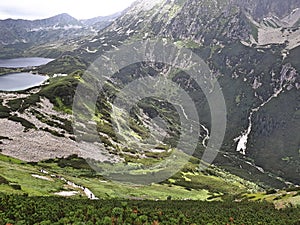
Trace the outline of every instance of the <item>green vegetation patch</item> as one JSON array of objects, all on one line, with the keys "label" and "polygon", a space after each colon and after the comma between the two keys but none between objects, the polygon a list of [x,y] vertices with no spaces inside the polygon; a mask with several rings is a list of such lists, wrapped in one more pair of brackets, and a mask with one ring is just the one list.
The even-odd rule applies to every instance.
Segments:
[{"label": "green vegetation patch", "polygon": [[8,107],[4,106],[3,105],[3,101],[4,100],[0,99],[0,118],[7,118],[10,114],[10,109]]},{"label": "green vegetation patch", "polygon": [[74,224],[101,224],[105,225],[128,224],[134,225],[149,224],[173,225],[178,224],[182,225],[199,224],[243,224],[247,225],[260,224],[271,224],[282,225],[289,224],[294,225],[299,224],[299,209],[295,208],[290,208],[283,210],[276,210],[273,205],[265,202],[261,203],[244,201],[238,203],[229,198],[223,202],[182,201],[175,201],[171,200],[165,201],[140,201],[98,200],[92,201],[80,199],[67,199],[56,197],[31,197],[12,195],[0,195],[0,206],[1,210],[0,219],[1,224],[41,224],[45,225]]},{"label": "green vegetation patch", "polygon": [[25,126],[25,131],[26,131],[30,129],[37,129],[34,124],[23,118],[16,116],[10,116],[8,119],[15,122],[21,123],[24,128]]},{"label": "green vegetation patch", "polygon": [[35,106],[40,100],[40,98],[38,94],[33,94],[25,98],[19,98],[8,101],[8,105],[10,110],[15,112],[16,111],[22,113],[31,106]]},{"label": "green vegetation patch", "polygon": [[52,104],[54,104],[55,108],[60,111],[70,114],[72,113],[72,109],[73,99],[79,80],[71,76],[67,76],[65,77],[61,77],[51,78],[50,80],[50,84],[45,87],[40,91],[39,95],[48,98]]},{"label": "green vegetation patch", "polygon": [[0,185],[0,193],[13,194],[26,194],[32,196],[42,196],[53,195],[54,193],[63,189],[63,182],[59,180],[52,181],[48,180],[39,179],[32,176],[32,174],[43,175],[39,173],[39,168],[25,163],[19,160],[0,154],[0,163],[1,177],[9,182]]}]

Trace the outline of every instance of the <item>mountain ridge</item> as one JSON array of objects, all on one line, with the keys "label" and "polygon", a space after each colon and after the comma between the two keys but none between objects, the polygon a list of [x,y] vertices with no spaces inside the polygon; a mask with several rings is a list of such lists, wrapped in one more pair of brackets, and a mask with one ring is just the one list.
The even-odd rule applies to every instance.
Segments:
[{"label": "mountain ridge", "polygon": [[95,35],[97,31],[102,29],[107,26],[120,15],[120,13],[105,17],[101,17],[90,21],[90,23],[86,23],[82,20],[78,20],[66,13],[62,13],[48,18],[35,20],[14,19],[10,19],[0,20],[1,35],[0,39],[0,43],[3,47],[7,46],[11,44],[28,44],[35,43],[36,45],[40,45],[44,43],[57,41],[60,40],[66,40],[82,36],[85,37],[91,35]]}]

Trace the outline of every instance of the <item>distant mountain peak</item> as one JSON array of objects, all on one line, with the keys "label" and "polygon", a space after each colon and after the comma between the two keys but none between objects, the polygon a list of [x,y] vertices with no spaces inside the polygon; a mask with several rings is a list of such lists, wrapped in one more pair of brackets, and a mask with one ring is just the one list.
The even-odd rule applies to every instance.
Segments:
[{"label": "distant mountain peak", "polygon": [[70,24],[74,25],[74,24],[78,25],[81,24],[80,21],[70,15],[66,13],[61,13],[63,14],[59,14],[55,16],[45,19],[39,20],[37,21],[45,21],[51,23]]},{"label": "distant mountain peak", "polygon": [[65,19],[78,20],[67,13],[62,13],[60,14],[56,15],[49,18],[47,19],[57,18],[61,19]]}]

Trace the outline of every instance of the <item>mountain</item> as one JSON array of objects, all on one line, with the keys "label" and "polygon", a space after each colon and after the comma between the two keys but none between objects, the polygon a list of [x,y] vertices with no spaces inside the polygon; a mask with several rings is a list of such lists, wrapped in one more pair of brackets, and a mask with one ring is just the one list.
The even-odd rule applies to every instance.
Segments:
[{"label": "mountain", "polygon": [[276,1],[270,0],[258,0],[260,1],[255,0],[251,0],[247,1],[244,0],[240,1],[235,1],[243,7],[252,15],[254,19],[262,20],[262,19],[271,15],[278,17],[282,19],[290,14],[294,10],[299,8],[299,1],[295,0],[290,0],[282,2],[283,1],[275,0]]},{"label": "mountain", "polygon": [[[165,38],[181,46],[189,48],[203,59],[217,76],[225,97],[228,114],[227,128],[224,143],[215,163],[242,176],[266,181],[265,175],[275,178],[280,177],[299,184],[299,134],[299,75],[300,65],[297,59],[300,54],[300,45],[299,14],[300,2],[291,0],[283,2],[279,1],[206,1],[189,0],[185,1],[174,1],[138,1],[122,16],[93,39],[92,44],[90,40],[83,42],[73,53],[89,63],[107,51],[117,48],[125,42],[132,42],[139,40]],[[141,77],[142,70],[129,70],[125,72],[133,73],[135,77]],[[211,127],[210,117],[204,118],[201,124]],[[208,108],[206,100],[200,99],[198,107]],[[158,74],[162,69],[154,68]],[[151,70],[148,66],[144,71]],[[247,145],[243,145],[246,139]]]},{"label": "mountain", "polygon": [[102,16],[89,19],[83,20],[81,20],[82,23],[88,26],[92,27],[97,30],[101,30],[106,27],[110,25],[114,20],[121,16],[124,12],[119,12],[108,16]]},{"label": "mountain", "polygon": [[[205,61],[212,73],[211,77],[205,77],[206,84],[214,84],[216,79],[220,85],[225,99],[227,114],[227,126],[224,140],[214,164],[220,168],[264,186],[283,187],[293,184],[300,184],[299,174],[300,156],[299,127],[300,94],[299,58],[300,52],[300,2],[296,0],[281,1],[277,0],[202,0],[138,0],[127,11],[99,32],[68,40],[63,46],[68,48],[60,53],[54,61],[38,68],[36,72],[52,74],[67,73],[67,77],[57,77],[51,80],[49,84],[27,99],[9,99],[3,110],[11,116],[20,106],[27,116],[19,115],[34,125],[38,133],[42,130],[52,137],[53,143],[57,143],[56,138],[60,138],[65,145],[59,153],[51,152],[48,156],[53,154],[64,155],[64,150],[71,149],[70,139],[76,138],[69,127],[71,117],[62,126],[57,120],[57,113],[50,117],[43,109],[35,106],[46,100],[51,102],[55,109],[68,114],[72,109],[74,96],[77,85],[83,85],[88,97],[93,91],[93,84],[97,83],[95,77],[83,76],[85,70],[99,57],[122,46],[142,40],[166,40],[181,48],[185,47]],[[104,97],[97,99],[96,114],[89,118],[89,112],[93,112],[92,99],[86,98],[80,106],[84,113],[80,114],[80,119],[92,121],[79,129],[82,140],[93,145],[100,135],[103,158],[110,163],[119,163],[124,161],[139,173],[148,173],[138,170],[167,158],[176,148],[176,144],[181,133],[178,114],[172,105],[159,99],[151,98],[141,101],[138,108],[132,109],[129,126],[123,116],[123,108],[114,108],[113,102],[115,94],[135,79],[149,76],[156,77],[163,74],[190,94],[199,112],[199,123],[201,127],[199,134],[199,142],[194,157],[201,158],[205,149],[207,140],[211,134],[212,124],[208,101],[199,87],[182,71],[178,71],[168,65],[142,62],[127,67],[119,71],[106,83]],[[45,39],[50,42],[26,53],[38,52],[42,56],[51,44],[52,39]],[[26,147],[33,148],[32,152],[26,155],[26,159],[34,156],[38,161],[37,146],[33,144]],[[15,156],[23,155],[7,146],[2,152]],[[77,22],[71,19],[74,26],[78,23],[90,25],[99,19]],[[162,124],[153,120],[158,114],[167,124],[167,128]],[[147,148],[143,140],[151,140],[155,148]],[[88,133],[95,125],[98,135]],[[112,116],[112,109],[117,110],[117,121]],[[39,125],[33,118],[39,118],[45,125]],[[0,29],[7,34],[8,26]],[[44,151],[51,151],[51,147],[44,147]],[[159,135],[166,135],[162,140]],[[108,59],[113,62],[113,58]]]},{"label": "mountain", "polygon": [[[28,20],[17,20],[9,19],[0,21],[1,33],[2,33],[0,42],[4,45],[14,44],[19,43],[29,43],[34,42],[41,43],[49,41],[54,41],[63,36],[68,34],[66,31],[71,31],[70,35],[74,35],[74,32],[82,28],[82,25],[79,21],[67,14],[61,14],[47,19],[30,21]],[[51,32],[53,36],[53,32],[55,32],[55,37],[51,37]]]},{"label": "mountain", "polygon": [[54,58],[59,56],[64,51],[69,48],[65,46],[73,39],[78,41],[82,38],[96,35],[98,31],[99,31],[113,22],[121,13],[118,13],[110,16],[94,18],[89,20],[78,20],[68,14],[64,13],[46,19],[36,20],[22,20],[20,19],[16,20],[12,19],[0,20],[0,44],[2,51],[0,57],[5,58],[8,54],[10,58],[19,55],[37,55]]}]

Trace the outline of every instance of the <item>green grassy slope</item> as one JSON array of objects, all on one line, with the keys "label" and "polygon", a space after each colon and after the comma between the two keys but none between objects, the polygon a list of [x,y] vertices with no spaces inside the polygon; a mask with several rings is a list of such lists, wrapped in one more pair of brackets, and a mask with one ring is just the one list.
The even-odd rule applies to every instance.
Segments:
[{"label": "green grassy slope", "polygon": [[[216,168],[210,168],[204,173],[195,171],[197,164],[189,163],[179,172],[165,182],[144,186],[143,185],[125,184],[113,182],[106,179],[91,169],[84,159],[73,156],[62,159],[56,159],[35,163],[26,163],[10,157],[0,155],[1,180],[0,188],[0,192],[8,194],[14,193],[17,194],[27,194],[31,196],[53,196],[55,192],[66,191],[77,191],[80,193],[74,197],[84,196],[81,190],[72,187],[60,179],[62,177],[74,183],[88,188],[98,197],[104,199],[108,198],[131,199],[165,199],[169,196],[173,199],[214,200],[221,200],[223,196],[232,194],[247,193],[262,190],[254,184],[227,173]],[[37,178],[36,175],[48,178],[48,180]],[[48,174],[41,173],[42,168],[50,173]]]}]

